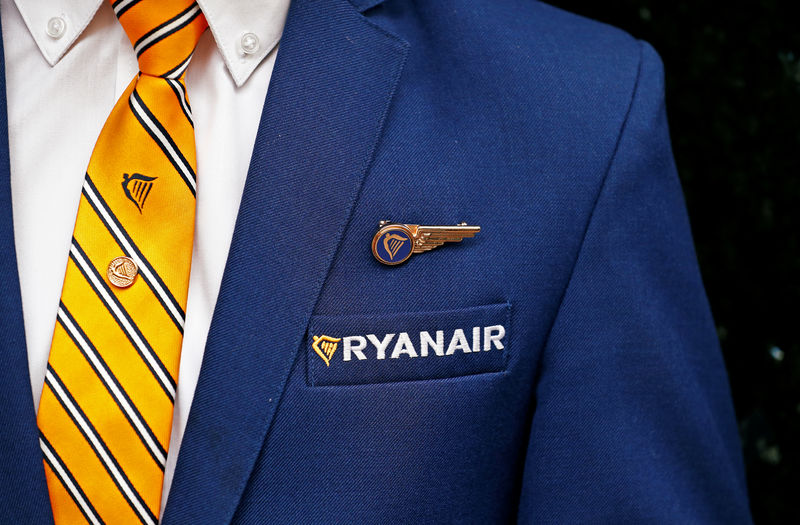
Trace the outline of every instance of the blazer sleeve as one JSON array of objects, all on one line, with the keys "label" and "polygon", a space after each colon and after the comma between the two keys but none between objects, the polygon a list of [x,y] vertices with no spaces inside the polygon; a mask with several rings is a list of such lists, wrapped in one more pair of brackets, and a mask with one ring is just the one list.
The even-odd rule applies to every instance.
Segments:
[{"label": "blazer sleeve", "polygon": [[663,96],[663,68],[660,58],[648,44],[642,43],[638,80],[621,135],[588,224],[581,247],[541,359],[518,513],[519,523],[671,523],[736,524],[751,523],[740,447],[725,369],[696,260],[685,206],[672,155]]}]

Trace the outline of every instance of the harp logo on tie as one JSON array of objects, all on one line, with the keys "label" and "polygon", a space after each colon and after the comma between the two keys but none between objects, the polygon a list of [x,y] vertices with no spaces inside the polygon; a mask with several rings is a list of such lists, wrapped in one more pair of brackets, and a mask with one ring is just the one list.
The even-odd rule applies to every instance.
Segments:
[{"label": "harp logo on tie", "polygon": [[330,366],[330,360],[333,356],[342,338],[335,338],[324,335],[321,336],[313,336],[312,348],[323,360],[326,364],[326,366]]},{"label": "harp logo on tie", "polygon": [[150,177],[137,173],[130,174],[124,173],[123,178],[122,187],[127,198],[137,206],[138,210],[142,213],[145,202],[151,191],[157,177]]}]

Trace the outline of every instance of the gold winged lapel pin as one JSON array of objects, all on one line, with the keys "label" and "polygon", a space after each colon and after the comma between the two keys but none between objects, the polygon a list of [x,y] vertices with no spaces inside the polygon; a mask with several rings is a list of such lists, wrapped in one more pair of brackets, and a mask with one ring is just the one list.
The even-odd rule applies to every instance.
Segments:
[{"label": "gold winged lapel pin", "polygon": [[460,223],[453,226],[425,225],[394,223],[390,221],[380,221],[379,228],[372,241],[372,253],[378,261],[387,265],[395,265],[403,263],[414,254],[426,252],[450,242],[459,242],[465,238],[473,237],[481,230],[479,226],[471,226],[465,223]]}]

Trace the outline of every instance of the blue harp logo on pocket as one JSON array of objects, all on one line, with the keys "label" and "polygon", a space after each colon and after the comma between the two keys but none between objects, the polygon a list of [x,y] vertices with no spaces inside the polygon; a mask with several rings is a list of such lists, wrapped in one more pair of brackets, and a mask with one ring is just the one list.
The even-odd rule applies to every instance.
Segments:
[{"label": "blue harp logo on pocket", "polygon": [[142,213],[145,202],[151,191],[157,177],[150,177],[137,173],[130,174],[124,173],[123,178],[122,187],[127,198],[137,206],[138,210]]},{"label": "blue harp logo on pocket", "polygon": [[338,347],[338,344],[341,340],[341,338],[335,338],[325,335],[320,336],[313,336],[312,348],[323,360],[326,364],[326,366],[330,366],[330,361]]}]

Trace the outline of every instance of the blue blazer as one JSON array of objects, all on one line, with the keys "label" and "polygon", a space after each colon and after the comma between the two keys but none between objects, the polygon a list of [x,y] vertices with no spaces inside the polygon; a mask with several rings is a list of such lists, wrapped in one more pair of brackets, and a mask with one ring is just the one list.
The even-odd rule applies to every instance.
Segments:
[{"label": "blue blazer", "polygon": [[[664,105],[662,63],[651,47],[620,31],[531,0],[293,0],[276,63],[172,489],[163,518],[164,524],[363,523],[750,523],[745,482],[728,383],[698,269],[670,146]],[[0,523],[50,524],[51,518],[29,382],[11,214],[7,137],[0,141],[0,484]],[[380,219],[415,224],[476,224],[483,229],[476,237],[416,255],[398,267],[379,264],[369,250]],[[339,340],[327,361],[313,348],[316,336]],[[3,96],[0,129],[7,129]]]}]

